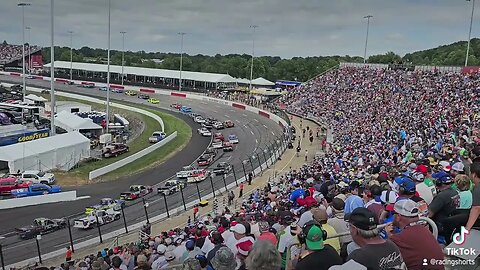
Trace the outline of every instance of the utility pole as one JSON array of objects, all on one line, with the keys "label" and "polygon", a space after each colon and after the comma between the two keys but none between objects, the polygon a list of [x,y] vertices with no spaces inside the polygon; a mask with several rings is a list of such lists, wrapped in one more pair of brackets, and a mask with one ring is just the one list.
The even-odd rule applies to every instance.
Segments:
[{"label": "utility pole", "polygon": [[254,25],[250,25],[250,28],[252,28],[252,54],[251,63],[250,76],[250,80],[249,89],[251,92],[252,88],[253,72],[254,59],[255,51],[255,30],[260,26]]},{"label": "utility pole", "polygon": [[367,51],[368,41],[369,33],[369,29],[370,19],[374,17],[372,15],[368,15],[363,17],[365,18],[363,19],[367,19],[367,27],[366,36],[364,52],[364,64],[366,63],[367,59],[366,60]]}]

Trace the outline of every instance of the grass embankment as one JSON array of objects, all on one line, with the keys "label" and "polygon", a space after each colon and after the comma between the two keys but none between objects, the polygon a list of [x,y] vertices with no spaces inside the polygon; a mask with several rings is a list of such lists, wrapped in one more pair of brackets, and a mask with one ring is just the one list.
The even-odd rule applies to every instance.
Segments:
[{"label": "grass embankment", "polygon": [[[135,107],[149,111],[157,115],[163,119],[166,134],[169,135],[177,130],[177,136],[173,141],[151,153],[133,162],[110,173],[93,180],[93,182],[104,181],[110,181],[122,176],[137,173],[147,168],[150,168],[160,164],[184,148],[188,143],[192,135],[189,125],[182,120],[172,115],[147,108],[143,106],[136,106]],[[131,119],[136,119],[136,121],[142,122],[144,126],[143,131],[134,140],[129,143],[129,152],[117,157],[106,158],[98,161],[83,162],[76,168],[68,172],[56,172],[56,176],[59,184],[64,186],[81,185],[89,183],[88,178],[89,172],[110,164],[142,150],[151,145],[148,140],[152,133],[161,129],[160,124],[154,119],[142,114],[126,110],[111,107],[112,114],[117,113],[125,117],[132,122]],[[69,101],[73,101],[86,104],[91,105],[93,110],[105,111],[105,106],[101,104],[63,97],[58,96],[56,100]]]}]

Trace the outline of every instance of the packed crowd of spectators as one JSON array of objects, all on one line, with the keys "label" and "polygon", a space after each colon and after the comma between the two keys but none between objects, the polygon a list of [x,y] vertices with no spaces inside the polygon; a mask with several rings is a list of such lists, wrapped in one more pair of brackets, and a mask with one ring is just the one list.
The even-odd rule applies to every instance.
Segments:
[{"label": "packed crowd of spectators", "polygon": [[[241,206],[237,209],[227,209],[187,222],[187,227],[173,229],[151,237],[142,242],[104,250],[74,263],[64,263],[63,269],[94,270],[172,269],[175,265],[180,269],[247,270],[378,269],[444,269],[444,265],[431,265],[431,260],[442,260],[445,256],[442,247],[450,243],[452,234],[462,226],[469,230],[480,227],[480,167],[479,98],[480,82],[477,74],[447,74],[427,72],[413,72],[359,68],[342,68],[319,77],[288,94],[279,101],[294,113],[323,120],[334,129],[334,140],[328,152],[296,170],[292,169],[247,196],[236,194]],[[311,128],[302,123],[297,138]],[[423,223],[422,218],[432,219],[436,226]],[[438,228],[438,238],[432,232],[434,227]],[[464,261],[470,265],[475,261]]]},{"label": "packed crowd of spectators", "polygon": [[[22,47],[21,45],[1,44],[0,45],[0,64],[7,64],[19,59],[21,60],[22,56]],[[37,51],[41,48],[37,46],[31,46],[30,51],[33,52]],[[25,50],[25,54],[28,55],[28,51],[29,47],[30,46],[26,45]]]}]

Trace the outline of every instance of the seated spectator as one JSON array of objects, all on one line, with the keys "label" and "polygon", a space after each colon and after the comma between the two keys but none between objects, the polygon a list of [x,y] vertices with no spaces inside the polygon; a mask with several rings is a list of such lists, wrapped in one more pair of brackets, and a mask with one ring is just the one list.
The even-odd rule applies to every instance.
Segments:
[{"label": "seated spectator", "polygon": [[227,247],[221,247],[216,253],[215,255],[211,261],[212,267],[213,265],[214,270],[231,270],[236,269],[237,265],[235,258],[235,256],[231,250]]},{"label": "seated spectator", "polygon": [[397,245],[405,262],[407,269],[411,270],[430,269],[444,269],[444,265],[432,265],[424,266],[423,263],[426,258],[428,263],[432,259],[441,260],[444,258],[444,254],[437,241],[429,230],[424,224],[418,223],[420,210],[417,203],[409,199],[404,199],[396,202],[394,206],[395,215],[394,216],[393,224],[401,229],[401,232],[392,235],[392,230],[388,229],[389,239]]},{"label": "seated spectator", "polygon": [[[344,219],[344,214],[343,210],[344,206],[344,202],[338,198],[334,198],[330,204],[332,211],[333,216],[327,220],[327,223],[334,228],[337,233],[343,233],[349,231],[347,223]],[[350,235],[347,235],[339,237],[340,247],[340,254],[342,258],[347,258],[347,245],[352,242],[352,238]]]},{"label": "seated spectator", "polygon": [[314,269],[318,270],[327,269],[334,265],[339,265],[343,262],[341,258],[334,248],[329,245],[324,243],[326,236],[320,225],[313,221],[304,225],[302,229],[298,228],[297,235],[298,233],[300,243],[305,244],[305,249],[297,258],[298,261],[295,266],[294,270],[310,270]]},{"label": "seated spectator", "polygon": [[351,213],[353,210],[359,207],[364,207],[363,199],[358,196],[358,195],[363,193],[363,190],[361,190],[359,182],[355,181],[350,184],[348,193],[346,194],[345,207],[344,211],[346,215],[347,214]]},{"label": "seated spectator", "polygon": [[272,245],[276,247],[278,243],[278,240],[275,235],[271,232],[270,231],[270,227],[267,221],[262,221],[258,223],[260,232],[260,234],[257,238],[258,241],[262,240],[269,241]]},{"label": "seated spectator", "polygon": [[[315,208],[311,210],[313,216],[313,220],[322,227],[322,228],[327,234],[328,235],[332,236],[337,234],[336,230],[331,225],[327,223],[328,219],[328,216],[325,209],[323,208]],[[329,245],[333,247],[339,254],[341,250],[340,243],[340,242],[338,237],[334,237],[336,238],[325,239],[324,243]]]},{"label": "seated spectator", "polygon": [[277,270],[281,268],[281,258],[279,253],[274,245],[272,245],[270,241],[258,240],[253,246],[248,256],[245,261],[246,269],[273,270]]},{"label": "seated spectator", "polygon": [[392,241],[382,239],[379,235],[378,223],[375,214],[367,209],[360,206],[344,219],[348,222],[353,241],[360,247],[355,250],[348,256],[347,260],[354,260],[369,269],[406,269],[405,263],[399,249]]}]

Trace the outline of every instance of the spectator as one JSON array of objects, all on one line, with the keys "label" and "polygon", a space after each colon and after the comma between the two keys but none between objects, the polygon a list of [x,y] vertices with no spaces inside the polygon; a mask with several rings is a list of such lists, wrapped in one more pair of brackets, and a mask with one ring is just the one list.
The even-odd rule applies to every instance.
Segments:
[{"label": "spectator", "polygon": [[364,205],[363,200],[357,195],[361,194],[360,189],[361,191],[360,185],[358,181],[355,181],[350,184],[349,189],[346,195],[345,206],[344,212],[347,214],[351,213],[353,210],[359,207],[364,207]]},{"label": "spectator", "polygon": [[[343,233],[349,231],[347,223],[344,219],[344,202],[338,198],[334,198],[330,204],[332,211],[332,217],[327,220],[327,223],[333,227],[337,233]],[[340,254],[342,258],[346,259],[347,255],[347,245],[352,242],[352,237],[349,235],[339,237],[340,247]]]},{"label": "spectator", "polygon": [[274,245],[272,245],[270,241],[258,240],[253,246],[248,256],[245,261],[246,269],[251,270],[277,270],[281,268],[281,259],[280,255],[276,249]]},{"label": "spectator", "polygon": [[[336,230],[331,225],[327,223],[328,217],[327,213],[325,208],[321,207],[319,208],[314,208],[311,210],[313,218],[313,220],[327,233],[327,237],[328,235],[332,236],[337,234]],[[335,237],[336,238],[326,239],[325,238],[324,243],[329,245],[333,247],[337,252],[340,252],[341,248],[339,238]]]},{"label": "spectator", "polygon": [[242,270],[246,270],[245,261],[245,260],[248,256],[251,249],[253,245],[253,239],[248,237],[242,238],[244,239],[239,240],[236,246],[237,248],[237,268],[235,269]]},{"label": "spectator", "polygon": [[159,256],[154,260],[151,266],[153,270],[164,269],[168,264],[165,255],[167,248],[164,244],[160,244],[157,248],[157,252]]},{"label": "spectator", "polygon": [[455,176],[455,183],[457,190],[459,193],[459,204],[458,209],[467,210],[469,210],[472,206],[472,193],[470,190],[470,186],[471,182],[468,176],[459,174]]},{"label": "spectator", "polygon": [[418,223],[420,211],[418,204],[410,199],[404,199],[396,202],[394,206],[395,216],[394,214],[393,224],[401,229],[401,233],[393,234],[391,229],[386,229],[389,234],[389,239],[397,245],[405,262],[407,269],[411,270],[430,269],[444,269],[444,265],[430,265],[426,267],[423,264],[425,259],[430,263],[432,259],[441,260],[445,257],[440,247],[430,231],[422,224]]},{"label": "spectator", "polygon": [[276,247],[278,243],[278,240],[276,236],[271,232],[270,231],[270,227],[267,221],[262,221],[258,223],[260,234],[257,238],[257,241],[263,240],[268,241],[274,246]]},{"label": "spectator", "polygon": [[480,162],[474,162],[471,166],[470,168],[471,176],[475,185],[475,187],[472,193],[473,198],[472,203],[472,207],[470,211],[469,217],[465,227],[466,227],[467,230],[471,230],[474,226],[480,226]]},{"label": "spectator", "polygon": [[195,258],[189,258],[183,262],[182,270],[202,270],[202,268],[199,261]]},{"label": "spectator", "polygon": [[338,265],[342,264],[342,260],[333,247],[324,243],[326,236],[320,225],[316,224],[316,222],[307,222],[302,229],[298,228],[297,234],[299,235],[299,239],[302,244],[305,244],[305,249],[298,257],[298,261],[295,266],[295,270],[309,270],[314,269],[318,270],[327,269],[334,265]]},{"label": "spectator", "polygon": [[148,265],[147,261],[148,261],[146,256],[143,254],[141,254],[137,256],[137,261],[136,259],[137,265],[135,268],[135,270],[151,270],[152,268]]},{"label": "spectator", "polygon": [[225,247],[221,247],[216,253],[212,260],[211,261],[212,267],[213,265],[214,270],[231,270],[236,269],[237,264],[235,260],[235,256],[233,252],[229,248]]},{"label": "spectator", "polygon": [[369,269],[406,269],[404,260],[398,247],[391,240],[383,240],[379,235],[378,223],[374,213],[363,207],[357,208],[350,214],[345,217],[346,221],[348,222],[353,241],[360,247],[348,255],[348,260],[353,260]]}]

